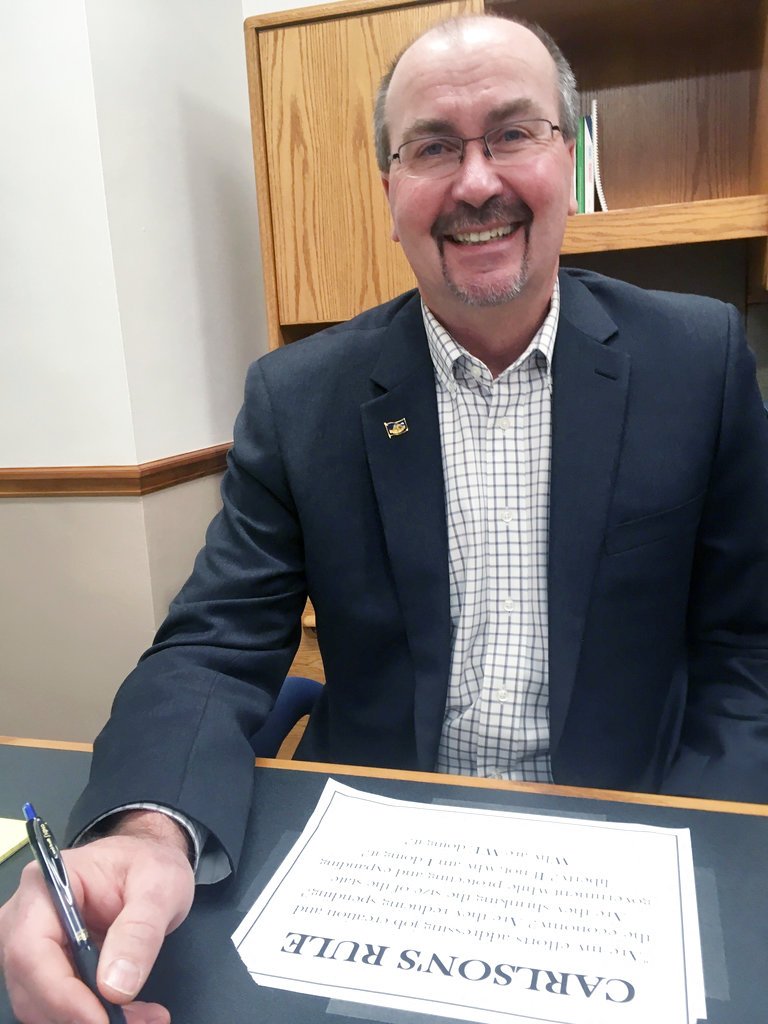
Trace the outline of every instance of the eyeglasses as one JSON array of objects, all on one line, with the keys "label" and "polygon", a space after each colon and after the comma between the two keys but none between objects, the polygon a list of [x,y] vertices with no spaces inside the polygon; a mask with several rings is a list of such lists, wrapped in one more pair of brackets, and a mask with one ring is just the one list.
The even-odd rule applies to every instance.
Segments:
[{"label": "eyeglasses", "polygon": [[389,158],[390,164],[397,159],[407,175],[419,178],[441,178],[452,174],[463,161],[466,144],[472,141],[482,141],[485,157],[503,165],[510,165],[524,161],[532,156],[539,147],[552,141],[556,132],[562,133],[559,126],[546,119],[538,118],[509,123],[476,137],[464,138],[453,136],[432,136],[410,140],[404,143]]}]

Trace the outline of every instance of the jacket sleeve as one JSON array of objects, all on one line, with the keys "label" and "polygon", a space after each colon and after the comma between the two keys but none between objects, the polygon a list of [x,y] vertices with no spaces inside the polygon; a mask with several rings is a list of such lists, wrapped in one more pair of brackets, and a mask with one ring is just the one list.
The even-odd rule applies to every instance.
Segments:
[{"label": "jacket sleeve", "polygon": [[754,359],[748,349],[737,311],[730,307],[719,433],[699,532],[691,584],[688,617],[689,685],[680,747],[664,786],[665,792],[768,803],[768,423],[755,379]]},{"label": "jacket sleeve", "polygon": [[171,806],[205,826],[221,842],[233,867],[237,863],[249,807],[253,775],[253,754],[248,740],[263,721],[288,670],[300,638],[300,617],[306,598],[302,536],[281,454],[278,433],[261,367],[257,362],[251,368],[222,487],[223,507],[210,526],[191,576],[173,603],[153,643],[116,695],[110,719],[95,742],[90,781],[70,816],[69,835],[75,835],[110,808],[145,801]]}]

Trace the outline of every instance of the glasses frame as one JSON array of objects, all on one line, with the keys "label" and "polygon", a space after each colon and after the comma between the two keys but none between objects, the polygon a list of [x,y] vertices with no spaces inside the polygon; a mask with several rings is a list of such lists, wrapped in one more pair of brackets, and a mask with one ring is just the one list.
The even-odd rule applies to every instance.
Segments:
[{"label": "glasses frame", "polygon": [[[525,118],[498,126],[481,135],[466,138],[447,134],[437,134],[408,139],[393,153],[389,157],[390,166],[396,160],[400,161],[400,166],[404,168],[408,165],[402,165],[400,152],[404,147],[417,142],[425,142],[431,139],[444,139],[459,142],[461,146],[456,167],[461,166],[465,157],[467,143],[474,141],[482,141],[484,154],[488,160],[497,160],[489,143],[488,136],[519,125],[525,125],[533,122],[549,124],[550,130],[550,143],[557,132],[564,138],[561,127],[546,118]],[[449,170],[443,174],[434,177],[446,177],[453,172]],[[424,175],[423,177],[431,177],[431,175]]]}]

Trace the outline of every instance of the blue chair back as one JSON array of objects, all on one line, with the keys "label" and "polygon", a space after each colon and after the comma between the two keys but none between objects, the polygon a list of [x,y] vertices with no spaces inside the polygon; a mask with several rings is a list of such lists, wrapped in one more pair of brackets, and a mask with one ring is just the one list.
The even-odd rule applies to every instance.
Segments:
[{"label": "blue chair back", "polygon": [[283,683],[274,705],[261,728],[251,738],[251,744],[256,757],[275,757],[284,739],[301,718],[310,714],[323,689],[323,684],[316,680],[298,676],[287,676]]}]

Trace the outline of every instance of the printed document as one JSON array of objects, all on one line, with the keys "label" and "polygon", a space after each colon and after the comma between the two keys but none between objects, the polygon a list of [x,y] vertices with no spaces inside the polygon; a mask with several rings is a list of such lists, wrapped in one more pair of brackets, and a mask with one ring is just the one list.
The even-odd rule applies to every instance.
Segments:
[{"label": "printed document", "polygon": [[255,983],[335,999],[488,1024],[541,1021],[550,1024],[690,1024],[707,1016],[689,830],[395,800],[360,792],[330,779],[307,826],[232,938]]}]

